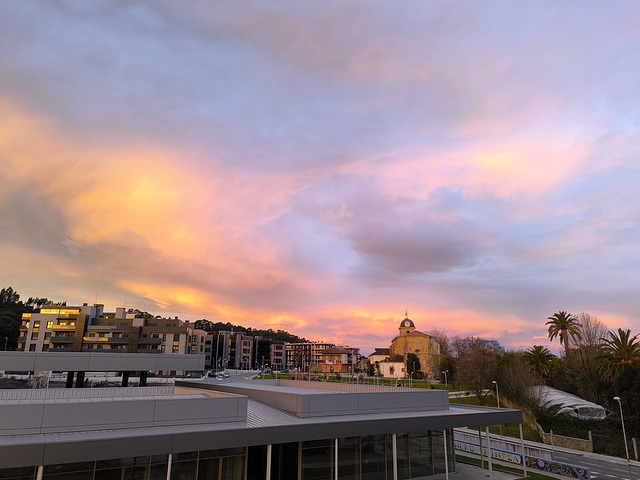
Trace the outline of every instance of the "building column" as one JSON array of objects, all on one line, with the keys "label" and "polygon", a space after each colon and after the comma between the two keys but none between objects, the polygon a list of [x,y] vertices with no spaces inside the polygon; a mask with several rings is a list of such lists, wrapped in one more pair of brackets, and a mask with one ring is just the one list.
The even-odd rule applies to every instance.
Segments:
[{"label": "building column", "polygon": [[66,386],[66,388],[73,388],[73,383],[75,372],[73,371],[69,371],[67,375]]},{"label": "building column", "polygon": [[166,480],[171,480],[172,461],[172,453],[169,453],[168,455],[167,470]]},{"label": "building column", "polygon": [[128,387],[129,376],[129,372],[128,371],[124,371],[123,373],[122,371],[122,379],[121,386],[124,387]]},{"label": "building column", "polygon": [[272,444],[268,444],[267,447],[266,469],[266,471],[265,480],[271,480],[271,476],[272,448]]},{"label": "building column", "polygon": [[522,457],[523,475],[525,479],[527,476],[526,453],[523,436],[523,430],[522,423],[520,423],[519,426],[520,434],[520,438],[522,453]]},{"label": "building column", "polygon": [[147,386],[147,378],[148,372],[146,371],[141,371],[140,374],[140,380],[139,384],[141,387],[146,386]]},{"label": "building column", "polygon": [[84,371],[78,371],[77,373],[76,384],[76,388],[82,388],[84,387],[85,373]]},{"label": "building column", "polygon": [[338,472],[339,474],[338,461],[338,438],[334,439],[334,448],[335,452],[334,459],[334,466],[335,464],[334,471],[334,478],[337,480],[339,477]]},{"label": "building column", "polygon": [[493,480],[492,461],[492,457],[490,441],[489,426],[485,426],[486,437],[487,445],[487,454],[488,462],[489,474],[490,480]]},{"label": "building column", "polygon": [[393,469],[393,480],[398,480],[398,472],[397,467],[398,469],[397,454],[397,437],[396,433],[392,433],[392,447]]},{"label": "building column", "polygon": [[445,428],[443,431],[444,458],[445,462],[445,480],[449,480],[448,456],[447,445],[447,432]]}]

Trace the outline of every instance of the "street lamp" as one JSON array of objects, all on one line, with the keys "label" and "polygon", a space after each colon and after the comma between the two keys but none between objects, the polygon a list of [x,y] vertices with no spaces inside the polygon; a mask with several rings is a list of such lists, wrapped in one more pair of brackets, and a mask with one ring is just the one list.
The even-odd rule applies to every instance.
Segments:
[{"label": "street lamp", "polygon": [[[491,382],[493,383],[491,384],[495,384],[496,389],[497,405],[498,410],[500,408],[499,389],[498,384],[495,380]],[[503,436],[502,428],[502,424],[500,422],[500,436]]]},{"label": "street lamp", "polygon": [[7,349],[8,336],[7,338],[7,336],[4,336],[5,341],[4,346],[4,351],[8,350]]},{"label": "street lamp", "polygon": [[445,379],[445,387],[448,391],[448,383],[447,378],[448,370],[442,371],[443,375],[444,373]]},{"label": "street lamp", "polygon": [[620,411],[622,425],[623,435],[625,446],[627,460],[629,472],[629,476],[630,480],[632,478],[630,461],[629,454],[628,446],[626,436],[623,413],[622,408],[621,401],[620,397],[617,396],[613,398],[613,400],[618,402]]}]

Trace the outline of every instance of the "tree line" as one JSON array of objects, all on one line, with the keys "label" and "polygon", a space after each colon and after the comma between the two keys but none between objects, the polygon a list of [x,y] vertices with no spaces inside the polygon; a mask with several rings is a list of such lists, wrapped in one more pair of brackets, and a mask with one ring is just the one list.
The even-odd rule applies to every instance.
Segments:
[{"label": "tree line", "polygon": [[[22,316],[23,313],[32,313],[49,304],[55,303],[47,298],[35,297],[30,297],[25,301],[20,301],[21,295],[10,286],[0,289],[0,349],[4,349],[6,344],[6,350],[16,350],[17,348]],[[57,304],[61,306],[65,306],[67,302],[58,302]]]},{"label": "tree line", "polygon": [[198,320],[194,323],[195,328],[209,332],[227,331],[239,333],[254,337],[260,336],[266,339],[282,341],[289,343],[300,343],[309,342],[304,338],[290,333],[284,330],[279,329],[275,331],[271,328],[267,329],[260,329],[249,327],[244,327],[240,325],[235,325],[228,322],[214,322],[204,319]]},{"label": "tree line", "polygon": [[[440,331],[429,332],[441,345],[440,372],[447,371],[448,382],[475,394],[483,403],[488,391],[495,393],[497,386],[501,397],[509,400],[513,405],[530,410],[547,431],[551,429],[557,434],[586,438],[586,432],[592,430],[594,438],[594,447],[602,453],[624,453],[619,406],[612,398],[619,397],[624,408],[625,422],[629,438],[640,436],[640,341],[629,329],[609,329],[595,316],[588,313],[572,314],[565,311],[559,311],[547,317],[546,325],[549,341],[558,341],[562,347],[561,355],[554,355],[546,346],[535,345],[525,350],[506,351],[496,342],[471,337],[450,339]],[[546,385],[575,395],[604,407],[612,413],[606,419],[599,421],[585,421],[570,417],[556,416],[554,412],[541,407],[541,400],[534,389],[535,385]]]}]

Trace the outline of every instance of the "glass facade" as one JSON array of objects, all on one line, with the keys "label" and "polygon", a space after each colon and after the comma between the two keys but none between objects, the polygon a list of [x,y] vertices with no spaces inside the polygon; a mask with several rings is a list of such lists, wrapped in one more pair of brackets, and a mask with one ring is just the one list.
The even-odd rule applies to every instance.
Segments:
[{"label": "glass facade", "polygon": [[[393,437],[390,433],[337,439],[338,478],[335,477],[336,455],[336,439],[307,441],[273,445],[271,459],[271,479],[276,480],[393,480]],[[266,478],[267,445],[251,447],[245,447],[177,453],[172,456],[170,480],[260,480]],[[43,466],[43,480],[166,480],[169,463],[169,455],[159,455]],[[444,445],[444,434],[440,431],[397,433],[396,444],[398,475],[399,480],[422,479],[445,472]],[[35,480],[37,476],[37,466],[7,469],[0,469],[0,478],[11,480]],[[455,470],[452,435],[447,434],[447,447],[450,473]]]}]

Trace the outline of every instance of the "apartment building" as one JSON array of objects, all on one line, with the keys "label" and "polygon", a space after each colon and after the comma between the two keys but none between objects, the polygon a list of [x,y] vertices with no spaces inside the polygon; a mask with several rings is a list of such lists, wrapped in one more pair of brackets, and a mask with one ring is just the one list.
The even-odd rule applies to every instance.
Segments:
[{"label": "apartment building", "polygon": [[206,332],[194,329],[189,321],[181,321],[178,317],[170,318],[155,317],[141,312],[119,308],[114,312],[105,312],[102,304],[89,305],[85,303],[81,306],[67,306],[51,305],[41,308],[39,313],[23,313],[18,344],[18,351],[41,352],[55,351],[72,352],[85,352],[100,351],[114,353],[118,352],[135,353],[172,354],[200,354],[204,352]]},{"label": "apartment building", "polygon": [[264,339],[261,337],[255,337],[255,344],[256,348],[253,350],[256,352],[255,361],[256,366],[261,369],[268,368],[272,370],[282,370],[285,368],[286,346],[286,342],[268,339]]}]

